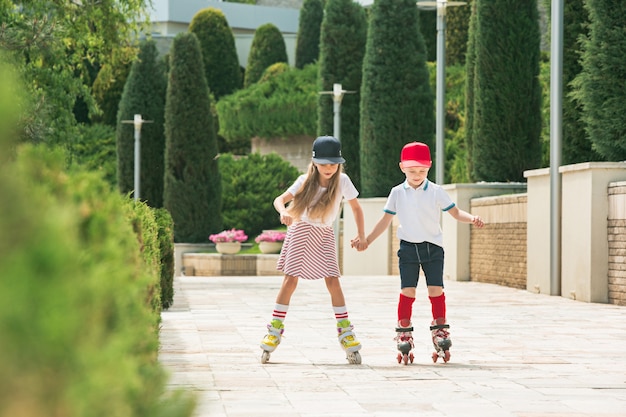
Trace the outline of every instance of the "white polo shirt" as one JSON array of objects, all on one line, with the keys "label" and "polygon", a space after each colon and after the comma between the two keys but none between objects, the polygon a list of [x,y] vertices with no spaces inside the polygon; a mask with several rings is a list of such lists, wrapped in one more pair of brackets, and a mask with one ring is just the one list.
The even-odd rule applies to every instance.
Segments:
[{"label": "white polo shirt", "polygon": [[386,213],[398,216],[399,224],[397,231],[397,238],[413,243],[429,242],[443,247],[443,236],[440,224],[440,213],[450,210],[455,204],[444,189],[440,186],[425,179],[421,186],[415,189],[410,186],[407,181],[392,188],[384,208]]},{"label": "white polo shirt", "polygon": [[[348,175],[342,172],[340,175],[339,192],[333,204],[332,212],[325,219],[310,219],[307,210],[301,215],[301,220],[317,226],[332,226],[334,221],[341,210],[341,205],[342,199],[349,201],[358,197],[359,193],[354,185]],[[304,174],[299,176],[296,180],[287,190],[291,194],[295,196],[300,189],[308,175]],[[319,187],[315,200],[316,202],[319,198],[327,189],[326,187]]]}]

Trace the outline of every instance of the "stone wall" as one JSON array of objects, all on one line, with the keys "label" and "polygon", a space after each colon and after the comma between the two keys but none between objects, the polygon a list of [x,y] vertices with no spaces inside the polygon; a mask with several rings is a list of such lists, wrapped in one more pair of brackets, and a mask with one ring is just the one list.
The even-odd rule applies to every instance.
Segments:
[{"label": "stone wall", "polygon": [[527,198],[526,194],[516,194],[506,196],[478,198],[471,201],[471,213],[480,216],[486,222],[483,228],[472,227],[470,241],[471,254],[470,271],[472,281],[490,283],[522,289],[526,289],[527,237],[526,210]]},{"label": "stone wall", "polygon": [[608,280],[608,303],[625,306],[626,304],[626,182],[619,182],[617,183],[611,183],[608,188],[609,207],[608,226],[609,261]]},{"label": "stone wall", "polygon": [[297,168],[302,173],[307,172],[308,166],[311,161],[312,155],[312,144],[315,138],[307,136],[297,136],[284,139],[280,138],[264,139],[257,137],[251,138],[251,151],[263,155],[273,153],[277,154]]}]

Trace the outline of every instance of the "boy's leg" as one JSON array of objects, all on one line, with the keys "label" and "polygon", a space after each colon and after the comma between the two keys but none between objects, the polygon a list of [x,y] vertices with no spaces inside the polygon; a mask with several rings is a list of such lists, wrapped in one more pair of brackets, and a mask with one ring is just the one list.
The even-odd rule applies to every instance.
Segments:
[{"label": "boy's leg", "polygon": [[449,326],[446,319],[446,303],[444,289],[443,276],[444,253],[443,248],[432,244],[427,244],[424,249],[425,251],[424,257],[428,257],[428,261],[423,264],[425,274],[428,288],[429,299],[431,303],[431,309],[433,318],[430,328],[432,335],[433,345],[436,351],[432,357],[435,362],[441,356],[446,363],[450,358],[450,354],[449,349],[451,345],[449,330]]}]

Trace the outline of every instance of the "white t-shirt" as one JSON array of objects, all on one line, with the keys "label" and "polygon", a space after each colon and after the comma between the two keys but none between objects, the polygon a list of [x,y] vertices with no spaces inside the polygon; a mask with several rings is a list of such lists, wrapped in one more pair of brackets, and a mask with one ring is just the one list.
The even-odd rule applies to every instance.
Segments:
[{"label": "white t-shirt", "polygon": [[[339,192],[334,203],[333,209],[329,215],[324,219],[310,219],[308,216],[308,209],[301,215],[301,220],[314,225],[323,226],[332,226],[341,208],[341,202],[344,197],[348,201],[357,197],[359,193],[349,177],[345,173],[341,173],[340,176]],[[298,191],[306,179],[306,175],[303,174],[297,178],[297,180],[286,190],[291,194],[295,196]],[[320,187],[317,194],[316,199],[324,192],[326,191],[326,187]]]},{"label": "white t-shirt", "polygon": [[450,210],[456,205],[442,187],[426,179],[418,189],[412,188],[407,181],[392,188],[384,208],[384,212],[398,216],[399,224],[397,231],[397,238],[413,243],[429,242],[443,247],[443,236],[440,224],[441,212]]}]

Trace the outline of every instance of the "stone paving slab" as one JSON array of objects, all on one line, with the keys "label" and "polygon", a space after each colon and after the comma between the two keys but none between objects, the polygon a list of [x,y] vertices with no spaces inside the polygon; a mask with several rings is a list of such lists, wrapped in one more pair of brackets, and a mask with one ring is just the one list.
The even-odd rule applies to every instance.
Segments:
[{"label": "stone paving slab", "polygon": [[393,276],[348,276],[341,278],[349,313],[362,347],[362,365],[349,365],[337,341],[334,316],[324,281],[300,281],[285,322],[285,338],[266,364],[261,364],[259,343],[265,333],[282,277],[276,276],[248,277],[176,277],[174,305],[162,314],[160,361],[171,372],[170,387],[195,391],[198,402],[195,416],[242,417],[275,415],[295,417],[350,416],[502,417],[626,417],[626,307],[582,302],[484,283],[445,281],[452,345],[450,363],[433,363],[429,329],[430,307],[424,287],[420,286],[414,308],[415,362],[406,366],[397,363],[394,337],[399,279]]}]

